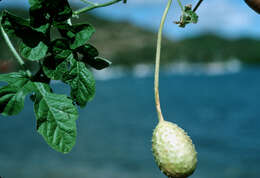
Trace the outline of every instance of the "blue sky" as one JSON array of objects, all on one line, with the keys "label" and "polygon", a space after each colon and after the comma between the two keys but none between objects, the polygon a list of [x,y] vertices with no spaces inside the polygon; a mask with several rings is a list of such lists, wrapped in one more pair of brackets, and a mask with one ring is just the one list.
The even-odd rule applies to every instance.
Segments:
[{"label": "blue sky", "polygon": [[[243,0],[205,0],[197,12],[199,16],[199,23],[195,25],[189,25],[184,30],[171,22],[178,20],[180,13],[180,9],[177,4],[177,1],[175,0],[168,16],[165,28],[165,34],[173,39],[180,39],[186,36],[191,36],[206,32],[211,32],[231,38],[235,38],[243,36],[248,36],[254,38],[260,38],[260,16],[249,8],[246,5]],[[119,3],[112,6],[95,10],[93,12],[102,17],[114,20],[126,20],[139,26],[156,31],[160,22],[160,19],[167,1],[168,0],[128,0],[128,4]],[[28,2],[25,0],[3,0],[0,4],[1,7],[6,7],[14,5],[28,7]],[[182,0],[184,4],[188,3],[195,4],[197,0]],[[77,3],[84,6],[79,0],[70,0],[70,2]],[[92,0],[98,3],[105,2],[105,0]]]}]

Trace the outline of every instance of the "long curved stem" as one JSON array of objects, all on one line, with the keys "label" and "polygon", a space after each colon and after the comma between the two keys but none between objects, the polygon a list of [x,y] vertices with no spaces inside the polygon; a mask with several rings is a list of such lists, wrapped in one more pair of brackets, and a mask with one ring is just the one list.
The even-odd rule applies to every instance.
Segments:
[{"label": "long curved stem", "polygon": [[30,78],[31,75],[31,72],[30,71],[26,69],[25,64],[23,60],[18,53],[14,47],[11,41],[1,25],[0,24],[0,28],[4,39],[7,45],[17,60],[20,65],[25,69],[27,74]]},{"label": "long curved stem", "polygon": [[165,20],[172,2],[172,0],[168,0],[168,3],[166,7],[162,18],[161,21],[160,27],[158,32],[157,43],[156,56],[155,67],[154,84],[155,100],[156,108],[158,116],[158,118],[159,122],[164,120],[163,117],[160,104],[159,91],[159,71],[160,65],[161,47],[162,35],[163,29],[165,22]]},{"label": "long curved stem", "polygon": [[96,8],[104,7],[114,4],[118,2],[122,1],[124,0],[114,0],[101,4],[94,4],[90,6],[88,6],[84,8],[78,10],[73,13],[73,15],[77,16],[78,15],[85,12],[92,10]]}]

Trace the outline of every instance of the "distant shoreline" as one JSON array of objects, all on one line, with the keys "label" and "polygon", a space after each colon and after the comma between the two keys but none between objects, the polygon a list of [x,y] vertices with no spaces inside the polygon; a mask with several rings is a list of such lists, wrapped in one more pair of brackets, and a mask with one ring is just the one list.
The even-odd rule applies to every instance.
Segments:
[{"label": "distant shoreline", "polygon": [[[245,65],[260,65],[260,55],[259,51],[260,47],[260,40],[248,38],[230,39],[224,38],[214,34],[203,34],[203,35],[187,38],[177,41],[172,41],[164,37],[162,47],[162,65],[166,65],[179,64],[178,67],[184,67],[191,66],[188,64],[193,64],[193,66],[201,66],[211,64],[215,65],[208,65],[219,69],[218,65],[214,63],[229,63],[229,61],[234,59]],[[120,22],[110,21],[88,14],[81,15],[81,20],[73,20],[73,23],[79,23],[86,22],[91,24],[95,27],[96,32],[89,42],[96,47],[99,51],[100,56],[102,56],[112,61],[115,66],[123,66],[131,68],[135,68],[136,65],[153,65],[155,57],[156,39],[157,35],[153,32],[136,26],[128,22]],[[8,59],[12,59],[14,58],[1,37],[0,39],[0,62]],[[26,16],[27,12],[22,9],[12,9],[22,16]]]},{"label": "distant shoreline", "polygon": [[[173,63],[166,66],[162,66],[161,68],[161,72],[164,73],[172,75],[199,75],[216,76],[234,74],[239,73],[243,67],[243,66],[238,60],[234,59],[231,60],[223,62],[212,62],[205,64],[207,63],[197,63],[193,64],[188,62],[183,62]],[[149,64],[138,64],[131,68],[124,66],[113,66],[106,69],[100,71],[96,70],[93,71],[94,75],[97,80],[106,80],[115,79],[123,77],[127,75],[132,75],[133,77],[140,78],[153,77],[154,67],[153,65]]]}]

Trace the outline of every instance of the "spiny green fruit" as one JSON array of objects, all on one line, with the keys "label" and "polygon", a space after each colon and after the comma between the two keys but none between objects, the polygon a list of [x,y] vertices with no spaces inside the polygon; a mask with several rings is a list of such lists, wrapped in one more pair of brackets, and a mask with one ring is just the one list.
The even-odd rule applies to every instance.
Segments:
[{"label": "spiny green fruit", "polygon": [[194,146],[190,138],[183,129],[172,123],[167,121],[161,120],[153,132],[152,143],[152,149],[156,162],[160,169],[164,174],[170,178],[185,178],[191,175],[195,170],[197,162],[197,154]]}]

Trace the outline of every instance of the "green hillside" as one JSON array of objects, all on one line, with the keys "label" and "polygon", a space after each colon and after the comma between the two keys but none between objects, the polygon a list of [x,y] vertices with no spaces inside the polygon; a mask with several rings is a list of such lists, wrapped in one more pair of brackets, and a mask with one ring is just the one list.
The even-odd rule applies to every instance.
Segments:
[{"label": "green hillside", "polygon": [[[96,28],[96,32],[90,42],[96,46],[99,50],[101,55],[111,60],[114,65],[119,65],[132,66],[139,63],[153,63],[155,56],[156,34],[148,30],[136,26],[127,22],[113,22],[99,18],[90,14],[81,15],[80,22],[87,22],[91,24]],[[207,34],[190,38],[175,42],[165,39],[163,41],[162,63],[165,64],[171,63],[177,61],[183,60],[194,63],[201,62],[223,61],[235,58],[246,64],[260,64],[260,40],[256,40],[247,38],[235,39],[236,40],[227,39],[211,34]],[[12,55],[7,48],[1,37],[0,42],[0,60],[14,59]],[[22,10],[18,10],[20,15],[26,16],[26,12]],[[74,20],[73,23],[79,22],[78,20]],[[12,12],[17,12],[17,10],[12,10]],[[173,23],[173,28],[178,28],[174,25]],[[55,32],[54,35],[58,35]]]}]

